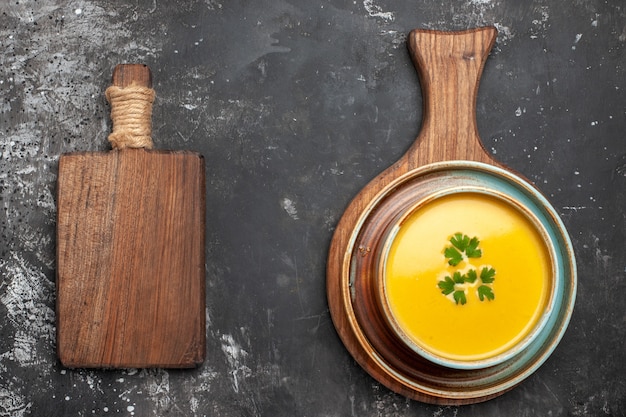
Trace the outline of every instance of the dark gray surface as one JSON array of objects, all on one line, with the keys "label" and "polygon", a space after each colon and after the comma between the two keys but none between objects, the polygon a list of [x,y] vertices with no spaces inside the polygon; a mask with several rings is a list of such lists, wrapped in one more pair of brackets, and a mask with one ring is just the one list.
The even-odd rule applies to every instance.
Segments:
[{"label": "dark gray surface", "polygon": [[[0,416],[150,415],[205,416],[626,416],[626,253],[626,138],[626,8],[621,0],[279,1],[162,1],[11,0],[0,7],[0,274]],[[579,265],[579,293],[570,327],[553,355],[538,371],[511,392],[487,403],[456,408],[425,405],[396,395],[374,381],[352,360],[333,328],[325,296],[326,255],[333,230],[350,199],[373,177],[396,160],[417,136],[421,111],[419,83],[405,46],[406,35],[412,28],[463,29],[494,23],[501,32],[484,71],[478,102],[478,124],[485,146],[500,161],[530,178],[549,197],[571,233]],[[109,110],[103,95],[115,63],[142,62],[152,66],[158,98],[154,110],[154,139],[159,148],[195,150],[205,154],[207,165],[207,361],[200,369],[188,371],[154,370],[64,370],[55,357],[55,186],[59,154],[74,150],[108,150]]]}]

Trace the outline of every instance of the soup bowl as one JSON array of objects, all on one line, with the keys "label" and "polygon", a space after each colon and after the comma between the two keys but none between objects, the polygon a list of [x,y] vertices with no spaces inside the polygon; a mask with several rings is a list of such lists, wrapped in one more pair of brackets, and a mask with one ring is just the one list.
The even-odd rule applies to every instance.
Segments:
[{"label": "soup bowl", "polygon": [[[491,165],[472,161],[448,161],[426,165],[398,178],[376,195],[365,208],[350,239],[349,260],[345,264],[345,275],[348,281],[344,311],[360,350],[366,353],[366,367],[377,379],[390,382],[390,387],[411,397],[430,402],[440,402],[446,399],[476,401],[493,397],[515,386],[541,365],[556,347],[568,324],[575,300],[576,286],[576,266],[571,242],[558,215],[542,194],[515,173]],[[399,294],[427,306],[404,305],[393,293],[393,266],[394,246],[414,243],[407,236],[413,221],[425,211],[437,212],[443,203],[463,209],[468,200],[481,203],[476,210],[495,207],[524,225],[526,235],[514,242],[526,246],[525,253],[512,254],[524,258],[510,267],[496,256],[489,259],[488,266],[496,271],[491,287],[495,298],[481,300],[466,288],[466,304],[457,303],[438,286],[443,274],[452,275],[455,268],[447,264],[443,246],[450,242],[443,237],[435,244],[426,238],[416,250],[425,250],[427,259],[433,251],[442,272],[427,274],[424,294],[399,286]],[[489,333],[517,326],[508,338],[504,336],[481,351],[479,347],[468,353],[462,348],[471,342],[462,336],[455,336],[447,352],[433,347],[437,343],[418,336],[405,319],[434,324],[430,328],[445,327],[455,333],[454,322],[467,313],[469,305],[477,307],[473,320],[463,324],[480,340],[489,339]],[[530,269],[540,290],[524,291],[529,285],[522,275],[510,277],[508,273],[533,262],[540,266]],[[488,232],[480,246],[486,260],[488,250],[507,243],[506,233],[489,246]],[[524,303],[531,305],[526,310],[527,318],[510,319]],[[502,227],[502,221],[490,214],[482,223],[494,222],[486,228]],[[457,223],[442,233],[446,237],[463,231]],[[502,285],[506,280],[522,280],[506,293]],[[480,224],[466,227],[471,231],[481,235]],[[442,303],[444,307],[438,310],[428,303]]]}]

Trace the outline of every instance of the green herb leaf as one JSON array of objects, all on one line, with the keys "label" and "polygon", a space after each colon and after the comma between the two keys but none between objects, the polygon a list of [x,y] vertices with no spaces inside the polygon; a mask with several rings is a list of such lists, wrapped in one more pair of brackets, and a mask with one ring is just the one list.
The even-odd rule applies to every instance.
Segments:
[{"label": "green herb leaf", "polygon": [[444,252],[445,258],[449,258],[448,263],[448,264],[452,266],[456,266],[463,260],[463,256],[462,255],[456,248],[452,247],[447,247]]},{"label": "green herb leaf", "polygon": [[[468,258],[479,258],[482,256],[482,252],[479,248],[478,250],[479,241],[477,237],[473,237],[469,242],[465,250],[465,252]],[[469,237],[465,236],[463,237],[467,238]]]},{"label": "green herb leaf", "polygon": [[448,295],[454,291],[454,288],[455,284],[451,277],[447,276],[446,276],[444,280],[438,282],[438,287],[442,290],[442,294],[447,295]]},{"label": "green herb leaf", "polygon": [[466,235],[464,235],[460,233],[455,233],[453,237],[450,240],[453,246],[457,248],[461,252],[465,251],[468,246],[470,242],[470,238]]},{"label": "green herb leaf", "polygon": [[465,305],[467,301],[466,298],[464,291],[460,290],[455,290],[457,291],[454,291],[453,297],[457,305],[458,304]]},{"label": "green herb leaf", "polygon": [[473,283],[475,282],[477,278],[477,274],[475,269],[472,269],[468,271],[466,275],[465,281],[469,283]]},{"label": "green herb leaf", "polygon": [[[495,269],[489,266],[481,266],[479,276],[478,269],[473,268],[473,264],[468,261],[468,269],[466,273],[461,272],[462,269],[455,271],[438,282],[438,286],[443,295],[453,294],[454,303],[463,305],[467,303],[465,292],[469,287],[470,283],[474,288],[480,276],[480,284],[476,290],[480,301],[496,299],[490,284],[494,282],[496,273]],[[480,242],[477,236],[471,238],[467,235],[457,232],[449,240],[451,246],[444,247],[444,254],[448,264],[455,267],[461,263],[464,259],[477,258],[482,257],[482,251],[479,247]]]},{"label": "green herb leaf", "polygon": [[455,283],[459,284],[463,284],[465,281],[465,276],[460,273],[459,271],[454,272],[454,273],[452,278]]},{"label": "green herb leaf", "polygon": [[461,233],[455,233],[449,240],[452,246],[446,247],[444,251],[444,255],[448,260],[449,265],[456,266],[463,260],[463,253],[468,258],[480,258],[482,255],[482,250],[478,248],[480,242],[477,237],[470,238],[470,237]]},{"label": "green herb leaf", "polygon": [[489,284],[494,282],[495,278],[496,271],[493,268],[483,267],[481,271],[480,277],[483,284]]},{"label": "green herb leaf", "polygon": [[480,301],[484,301],[485,297],[489,300],[494,300],[495,296],[492,290],[492,288],[486,285],[480,285],[477,290]]}]

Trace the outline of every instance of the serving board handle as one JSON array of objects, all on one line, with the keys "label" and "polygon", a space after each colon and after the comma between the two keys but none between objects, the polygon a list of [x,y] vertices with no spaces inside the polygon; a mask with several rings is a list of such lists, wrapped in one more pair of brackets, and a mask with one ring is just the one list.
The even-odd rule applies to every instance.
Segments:
[{"label": "serving board handle", "polygon": [[152,87],[152,77],[150,69],[147,65],[139,64],[119,64],[114,69],[112,79],[112,85],[106,90],[105,95],[111,106],[111,117],[113,124],[113,130],[108,139],[114,149],[135,148],[153,149],[152,134],[152,109],[155,93]]},{"label": "serving board handle", "polygon": [[497,36],[497,30],[493,27],[484,27],[460,32],[445,32],[430,30],[414,30],[409,34],[408,45],[410,53],[419,75],[423,98],[423,115],[420,133],[415,143],[407,152],[405,157],[409,169],[435,162],[453,160],[469,160],[498,165],[482,146],[476,124],[476,100],[479,82],[485,62]]},{"label": "serving board handle", "polygon": [[112,76],[112,85],[117,86],[122,88],[134,85],[152,88],[152,76],[150,68],[144,64],[119,64],[115,66]]}]

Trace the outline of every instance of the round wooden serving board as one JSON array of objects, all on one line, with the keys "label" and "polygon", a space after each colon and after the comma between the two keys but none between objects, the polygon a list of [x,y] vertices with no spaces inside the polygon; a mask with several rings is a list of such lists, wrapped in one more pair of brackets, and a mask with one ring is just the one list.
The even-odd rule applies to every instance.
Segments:
[{"label": "round wooden serving board", "polygon": [[[362,189],[349,205],[337,226],[330,247],[327,268],[327,295],[332,319],[342,341],[355,359],[370,375],[393,391],[423,402],[442,404],[465,404],[488,400],[512,388],[537,369],[554,349],[566,328],[572,311],[576,291],[575,264],[570,241],[558,216],[541,194],[523,179],[492,159],[482,146],[477,130],[475,112],[477,91],[484,64],[497,36],[496,28],[487,27],[459,32],[444,32],[428,30],[414,30],[409,35],[408,44],[411,55],[419,74],[424,106],[421,131],[415,142],[399,160]],[[547,326],[530,346],[512,360],[484,369],[453,369],[430,363],[397,341],[378,311],[373,290],[386,228],[416,201],[437,193],[454,193],[456,189],[483,192],[512,200],[528,209],[546,229],[546,240],[554,249],[554,311],[550,313]]]}]

